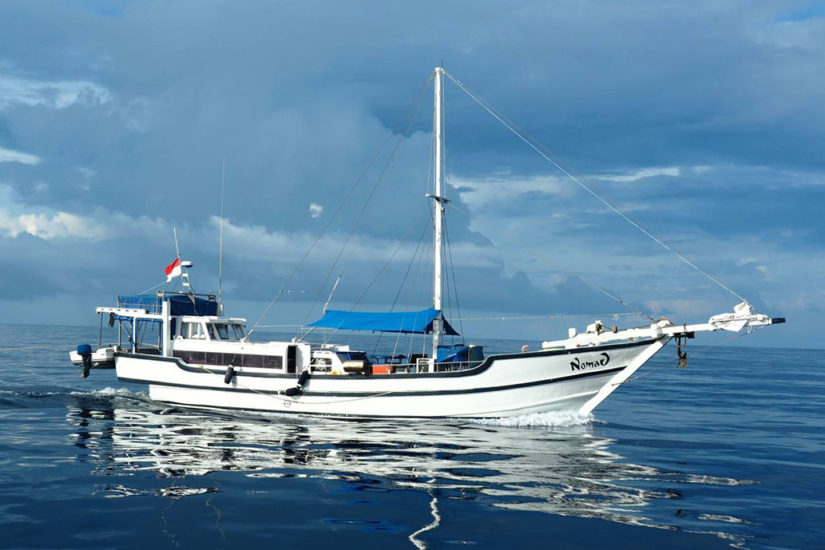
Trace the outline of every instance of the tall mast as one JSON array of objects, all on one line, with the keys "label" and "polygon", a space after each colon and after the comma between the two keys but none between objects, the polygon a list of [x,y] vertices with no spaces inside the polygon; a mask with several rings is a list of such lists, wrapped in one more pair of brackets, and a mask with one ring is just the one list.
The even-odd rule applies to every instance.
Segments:
[{"label": "tall mast", "polygon": [[[434,245],[433,308],[442,312],[442,238],[444,210],[442,192],[442,147],[443,143],[442,124],[442,112],[443,90],[442,86],[443,66],[435,67],[434,78],[434,191],[433,197],[434,209]],[[443,331],[442,324],[443,314],[433,321],[432,356],[434,366]]]},{"label": "tall mast", "polygon": [[224,207],[225,181],[225,171],[226,163],[224,157],[222,168],[221,204],[220,212],[219,231],[219,270],[218,293],[218,302],[219,314],[223,316],[222,295],[222,271],[223,229]]}]

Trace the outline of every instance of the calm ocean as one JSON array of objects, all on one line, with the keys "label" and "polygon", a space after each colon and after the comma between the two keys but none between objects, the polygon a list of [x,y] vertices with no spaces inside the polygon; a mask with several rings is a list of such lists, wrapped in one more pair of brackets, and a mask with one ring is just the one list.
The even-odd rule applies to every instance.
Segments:
[{"label": "calm ocean", "polygon": [[[117,382],[113,371],[94,371],[86,381],[68,361],[68,351],[79,343],[98,341],[96,328],[0,325],[0,547],[5,548],[348,548],[731,548],[825,548],[825,351],[721,347],[691,355],[688,369],[676,369],[676,352],[669,346],[589,418],[560,415],[531,416],[505,422],[349,420],[244,414],[223,414],[169,407],[148,400],[144,388]],[[488,352],[516,350],[522,342],[484,341]]]}]

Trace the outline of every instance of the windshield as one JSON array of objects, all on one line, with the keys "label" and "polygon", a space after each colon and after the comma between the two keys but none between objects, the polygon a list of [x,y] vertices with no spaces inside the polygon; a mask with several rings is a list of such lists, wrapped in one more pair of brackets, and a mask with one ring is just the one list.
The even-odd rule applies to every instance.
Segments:
[{"label": "windshield", "polygon": [[234,341],[241,339],[243,336],[242,328],[236,325],[232,325],[225,323],[215,323],[209,325],[210,331],[210,335],[214,331],[217,335],[217,339],[223,340]]}]

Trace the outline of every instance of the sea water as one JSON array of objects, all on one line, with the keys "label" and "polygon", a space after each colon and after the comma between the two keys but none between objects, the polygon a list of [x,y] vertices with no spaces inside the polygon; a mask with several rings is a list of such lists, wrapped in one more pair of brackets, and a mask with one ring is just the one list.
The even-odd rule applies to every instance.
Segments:
[{"label": "sea water", "polygon": [[[113,371],[93,371],[86,381],[68,361],[68,351],[80,343],[96,343],[96,328],[4,325],[0,335],[0,548],[452,548],[825,548],[825,362],[822,351],[719,347],[690,353],[689,368],[679,369],[674,348],[666,348],[590,416],[541,414],[496,421],[355,420],[245,413],[223,413],[172,407],[149,400],[144,387],[117,382]],[[517,350],[523,342],[481,341],[491,353]]]}]

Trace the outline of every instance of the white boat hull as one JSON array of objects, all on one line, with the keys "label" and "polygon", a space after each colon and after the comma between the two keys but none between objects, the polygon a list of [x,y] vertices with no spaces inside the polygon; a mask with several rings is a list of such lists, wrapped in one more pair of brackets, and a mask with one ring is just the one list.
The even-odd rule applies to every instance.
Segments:
[{"label": "white boat hull", "polygon": [[150,398],[163,402],[200,407],[346,416],[383,417],[502,417],[557,410],[589,412],[663,346],[669,337],[636,342],[567,350],[547,350],[489,357],[474,369],[451,372],[378,375],[345,375],[313,374],[299,395],[287,396],[285,390],[296,387],[297,375],[276,374],[260,369],[237,368],[229,384],[223,382],[227,368],[187,364],[176,358],[134,354],[118,354],[115,360],[118,378],[125,381],[148,383]]}]

